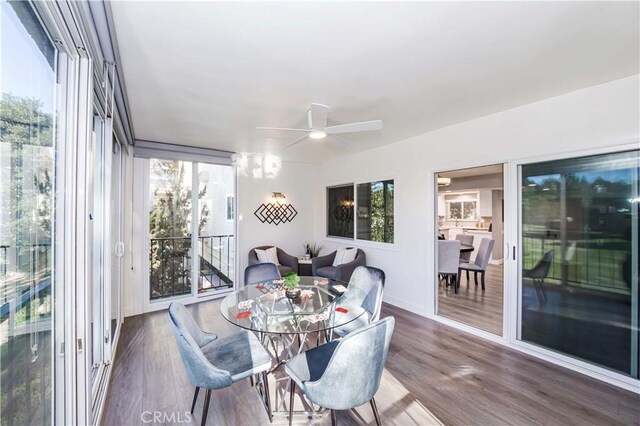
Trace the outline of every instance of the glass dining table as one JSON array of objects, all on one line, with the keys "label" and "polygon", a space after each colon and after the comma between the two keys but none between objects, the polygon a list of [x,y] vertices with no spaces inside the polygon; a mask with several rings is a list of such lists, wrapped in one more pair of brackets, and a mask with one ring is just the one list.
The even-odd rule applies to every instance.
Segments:
[{"label": "glass dining table", "polygon": [[[362,291],[355,287],[345,294],[346,284],[320,277],[308,277],[302,276],[298,287],[301,291],[301,295],[293,300],[287,297],[280,281],[276,280],[247,285],[227,295],[221,304],[221,312],[224,318],[233,325],[256,332],[263,342],[270,335],[279,335],[285,337],[283,341],[289,357],[301,351],[310,333],[317,333],[328,339],[333,329],[343,326],[363,315],[365,311],[359,306],[349,302],[353,300],[364,300],[364,294],[357,294]],[[297,351],[293,349],[292,344],[296,339],[298,343]]]}]

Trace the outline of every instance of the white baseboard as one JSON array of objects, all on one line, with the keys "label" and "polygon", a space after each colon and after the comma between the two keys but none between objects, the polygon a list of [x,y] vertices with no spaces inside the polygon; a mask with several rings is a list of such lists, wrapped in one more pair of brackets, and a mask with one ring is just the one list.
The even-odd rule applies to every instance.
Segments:
[{"label": "white baseboard", "polygon": [[397,298],[387,295],[383,295],[383,301],[389,304],[406,310],[421,316],[427,316],[427,313],[425,307],[415,303],[406,301],[402,299]]}]

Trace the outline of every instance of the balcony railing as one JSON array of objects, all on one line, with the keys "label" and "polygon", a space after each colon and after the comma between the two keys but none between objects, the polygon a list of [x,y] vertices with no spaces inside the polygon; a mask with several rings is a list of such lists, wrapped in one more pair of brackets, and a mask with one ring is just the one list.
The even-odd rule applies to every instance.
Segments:
[{"label": "balcony railing", "polygon": [[[192,282],[191,275],[193,250],[191,237],[151,238],[150,251],[151,270],[150,275],[150,296],[151,300],[190,294]],[[213,289],[229,288],[233,286],[234,278],[234,235],[216,235],[214,236],[202,236],[197,238],[197,254],[199,259],[198,292],[203,292]]]},{"label": "balcony railing", "polygon": [[558,233],[546,231],[523,232],[524,255],[523,264],[524,269],[531,269],[543,257],[544,253],[550,250],[554,250],[554,255],[547,278],[550,284],[564,284],[570,286],[582,287],[609,292],[628,294],[631,285],[625,281],[623,271],[625,261],[631,250],[631,242],[618,236],[612,236],[605,238],[601,235],[592,235],[581,233],[569,237],[566,245],[564,256],[560,256],[563,250]]}]

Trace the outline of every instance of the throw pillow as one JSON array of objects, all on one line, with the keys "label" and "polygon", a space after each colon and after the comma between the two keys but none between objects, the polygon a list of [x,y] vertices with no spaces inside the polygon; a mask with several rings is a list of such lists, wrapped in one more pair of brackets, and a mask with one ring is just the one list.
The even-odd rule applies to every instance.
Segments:
[{"label": "throw pillow", "polygon": [[277,266],[281,266],[278,259],[277,252],[277,247],[272,247],[265,250],[255,249],[258,260],[261,263],[272,263]]},{"label": "throw pillow", "polygon": [[358,248],[341,248],[337,250],[337,252],[333,264],[334,267],[343,264],[348,263],[352,261],[356,258]]}]

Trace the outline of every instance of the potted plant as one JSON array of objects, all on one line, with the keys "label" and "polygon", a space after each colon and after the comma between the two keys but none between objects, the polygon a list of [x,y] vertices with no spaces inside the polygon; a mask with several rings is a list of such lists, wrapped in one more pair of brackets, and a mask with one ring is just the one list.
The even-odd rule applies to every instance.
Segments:
[{"label": "potted plant", "polygon": [[283,285],[285,289],[285,295],[290,299],[295,299],[299,297],[302,291],[298,287],[300,280],[300,278],[297,273],[293,272],[288,272],[284,277],[284,281]]},{"label": "potted plant", "polygon": [[307,254],[312,258],[319,256],[320,252],[321,251],[323,247],[322,245],[308,242],[304,244],[305,252]]}]

